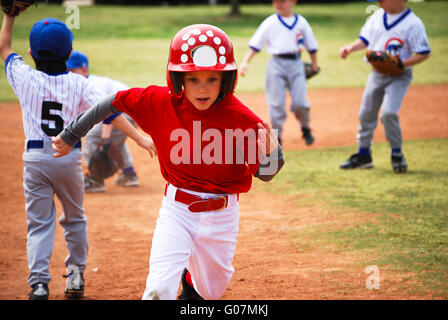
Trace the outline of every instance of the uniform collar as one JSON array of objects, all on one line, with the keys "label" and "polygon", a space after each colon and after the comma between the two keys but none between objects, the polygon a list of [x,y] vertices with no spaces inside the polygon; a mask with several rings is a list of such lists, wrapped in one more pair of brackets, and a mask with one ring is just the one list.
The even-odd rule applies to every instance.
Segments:
[{"label": "uniform collar", "polygon": [[407,9],[405,9],[403,14],[396,20],[391,24],[389,25],[387,22],[387,12],[385,11],[383,16],[383,20],[384,26],[386,30],[390,30],[391,29],[399,23],[407,16],[411,13],[411,11],[408,7]]},{"label": "uniform collar", "polygon": [[295,19],[292,25],[288,25],[283,19],[281,15],[277,13],[277,16],[280,22],[286,27],[291,30],[293,29],[297,22],[299,17],[297,14],[294,14]]}]

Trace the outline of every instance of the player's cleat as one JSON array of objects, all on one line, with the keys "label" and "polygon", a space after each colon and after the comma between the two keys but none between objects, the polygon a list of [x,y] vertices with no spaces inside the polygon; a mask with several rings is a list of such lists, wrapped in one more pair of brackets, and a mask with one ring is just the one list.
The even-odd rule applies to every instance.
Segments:
[{"label": "player's cleat", "polygon": [[85,180],[84,178],[85,185],[84,189],[86,193],[96,193],[105,192],[106,190],[104,183],[104,181],[100,181],[95,179],[89,175],[86,175]]},{"label": "player's cleat", "polygon": [[302,128],[302,136],[305,141],[306,144],[308,145],[312,145],[314,142],[314,138],[311,132],[311,129],[307,128]]},{"label": "player's cleat", "polygon": [[48,285],[44,283],[40,282],[38,282],[32,286],[32,289],[30,293],[29,294],[29,300],[48,300],[49,296],[49,292]]},{"label": "player's cleat", "polygon": [[139,181],[135,172],[133,173],[126,174],[122,173],[116,178],[115,183],[121,186],[128,187],[135,187],[139,185]]},{"label": "player's cleat", "polygon": [[186,278],[187,276],[188,270],[186,269],[185,268],[182,274],[182,290],[179,296],[178,295],[178,300],[204,300],[197,292],[193,287],[189,285]]},{"label": "player's cleat", "polygon": [[358,153],[356,153],[351,156],[347,161],[343,162],[340,166],[341,169],[351,169],[362,168],[366,169],[373,168],[373,163],[371,155],[365,155]]},{"label": "player's cleat", "polygon": [[77,299],[82,298],[84,294],[84,280],[83,273],[81,273],[78,266],[73,265],[69,265],[66,270],[67,274],[62,276],[66,279],[66,287],[64,293],[68,298]]},{"label": "player's cleat", "polygon": [[403,173],[407,172],[407,163],[405,158],[403,154],[401,153],[397,153],[399,154],[392,154],[391,159],[392,165],[394,172],[399,173]]}]

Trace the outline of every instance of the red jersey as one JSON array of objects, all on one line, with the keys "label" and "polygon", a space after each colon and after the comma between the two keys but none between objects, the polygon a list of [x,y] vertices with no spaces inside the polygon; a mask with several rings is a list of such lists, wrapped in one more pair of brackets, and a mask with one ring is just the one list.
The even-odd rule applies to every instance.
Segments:
[{"label": "red jersey", "polygon": [[184,95],[178,96],[171,96],[168,87],[150,86],[146,88],[135,88],[118,92],[113,103],[114,107],[128,114],[136,121],[140,128],[151,136],[157,149],[161,172],[166,181],[177,187],[200,192],[223,194],[241,193],[249,191],[252,181],[252,175],[256,174],[260,161],[260,151],[257,145],[258,129],[257,124],[263,121],[232,95],[227,95],[206,110],[198,110]]}]

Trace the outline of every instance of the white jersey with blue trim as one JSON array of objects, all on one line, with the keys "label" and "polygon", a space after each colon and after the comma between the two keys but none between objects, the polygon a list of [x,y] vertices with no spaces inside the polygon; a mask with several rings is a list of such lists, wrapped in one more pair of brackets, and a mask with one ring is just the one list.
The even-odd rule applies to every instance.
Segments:
[{"label": "white jersey with blue trim", "polygon": [[262,22],[252,37],[249,42],[249,47],[256,51],[261,51],[266,44],[268,52],[273,55],[294,53],[303,51],[305,49],[310,52],[316,52],[319,48],[311,27],[305,18],[298,14],[288,18],[283,17],[278,14],[272,14]]},{"label": "white jersey with blue trim", "polygon": [[430,54],[430,49],[429,42],[426,33],[425,27],[422,21],[408,8],[399,14],[393,15],[387,13],[381,8],[376,11],[367,21],[361,30],[360,38],[366,45],[368,50],[388,52],[391,56],[398,56],[403,60],[410,58],[414,53],[425,54]]},{"label": "white jersey with blue trim", "polygon": [[56,136],[73,120],[80,114],[101,100],[103,94],[86,80],[83,76],[69,72],[54,75],[50,75],[34,69],[23,61],[22,57],[16,54],[12,54],[6,59],[5,68],[6,77],[18,98],[22,109],[22,115],[25,138],[28,140],[50,140],[52,136]]},{"label": "white jersey with blue trim", "polygon": [[111,79],[107,77],[99,76],[90,73],[87,79],[89,83],[90,83],[105,94],[106,95],[116,93],[116,92],[129,89],[129,87],[125,84],[117,80]]},{"label": "white jersey with blue trim", "polygon": [[[107,77],[99,76],[93,74],[89,74],[87,78],[88,82],[99,90],[105,95],[114,94],[120,91],[130,89],[127,85],[117,80],[112,79]],[[105,124],[110,124],[115,118],[121,114],[121,112],[113,115],[109,117],[102,122]]]}]

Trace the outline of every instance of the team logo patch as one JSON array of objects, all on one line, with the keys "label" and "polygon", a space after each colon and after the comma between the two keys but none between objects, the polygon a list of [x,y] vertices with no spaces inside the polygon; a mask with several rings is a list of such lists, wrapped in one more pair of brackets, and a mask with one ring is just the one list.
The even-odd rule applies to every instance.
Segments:
[{"label": "team logo patch", "polygon": [[386,52],[392,56],[399,56],[399,51],[404,47],[404,43],[401,39],[397,38],[392,38],[388,40],[385,45],[385,52]]},{"label": "team logo patch", "polygon": [[304,35],[301,33],[300,33],[296,35],[296,42],[298,46],[299,50],[299,52],[302,52],[305,48],[304,39]]}]

